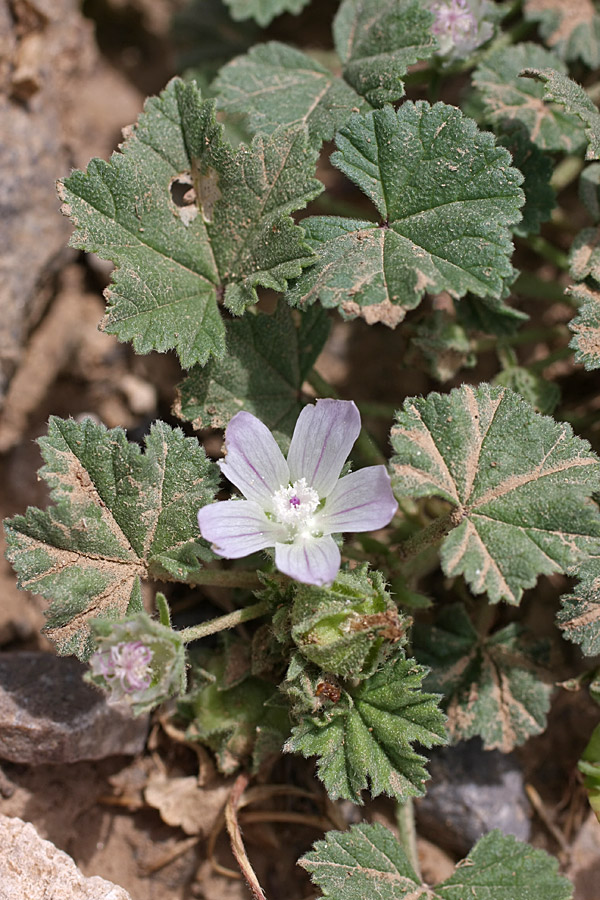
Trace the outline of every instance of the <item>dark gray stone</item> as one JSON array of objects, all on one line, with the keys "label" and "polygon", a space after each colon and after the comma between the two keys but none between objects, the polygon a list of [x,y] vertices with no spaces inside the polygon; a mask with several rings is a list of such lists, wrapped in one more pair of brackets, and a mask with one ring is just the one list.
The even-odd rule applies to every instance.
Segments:
[{"label": "dark gray stone", "polygon": [[464,857],[483,835],[494,829],[513,835],[522,841],[528,841],[530,834],[530,807],[524,788],[523,776],[515,756],[497,751],[484,751],[479,738],[453,747],[442,748],[431,753],[429,768],[431,779],[427,786],[427,795],[416,803],[419,833],[450,852]]},{"label": "dark gray stone", "polygon": [[22,764],[60,764],[99,759],[115,755],[135,755],[143,750],[148,729],[148,717],[133,718],[129,706],[108,704],[103,694],[82,680],[86,667],[74,658],[56,657],[48,653],[36,652],[0,653],[0,758]]}]

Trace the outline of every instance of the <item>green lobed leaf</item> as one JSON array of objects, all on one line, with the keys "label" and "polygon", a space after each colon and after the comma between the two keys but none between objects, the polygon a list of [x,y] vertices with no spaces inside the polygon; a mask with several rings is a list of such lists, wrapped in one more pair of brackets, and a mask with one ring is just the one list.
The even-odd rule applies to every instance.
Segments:
[{"label": "green lobed leaf", "polygon": [[510,156],[504,148],[497,147],[492,134],[479,132],[475,123],[453,106],[406,101],[396,113],[390,105],[362,116],[355,114],[337,137],[338,150],[330,160],[371,198],[381,217],[379,222],[319,216],[303,220],[307,240],[321,259],[296,280],[286,295],[291,305],[303,307],[319,299],[325,307],[337,306],[345,317],[362,316],[368,323],[381,322],[393,327],[403,320],[407,310],[417,307],[425,291],[433,294],[446,290],[456,299],[470,291],[479,296],[499,297],[504,291],[504,280],[513,274],[510,258],[512,247],[508,226],[520,219],[519,207],[525,198],[519,186],[523,176],[510,165]]},{"label": "green lobed leaf", "polygon": [[415,328],[415,335],[412,342],[422,353],[427,365],[430,374],[439,381],[443,382],[455,377],[461,369],[473,367],[476,363],[476,356],[472,349],[471,342],[465,328],[445,311],[437,309]]},{"label": "green lobed leaf", "polygon": [[506,336],[515,334],[524,322],[530,317],[522,311],[505,304],[503,298],[478,298],[468,294],[456,304],[457,321],[465,328],[491,335]]},{"label": "green lobed leaf", "polygon": [[343,0],[333,22],[334,44],[343,64],[343,73],[346,81],[373,106],[381,106],[385,103],[394,102],[404,95],[404,85],[401,79],[410,65],[432,56],[438,46],[437,41],[430,28],[435,18],[426,5],[416,0]]},{"label": "green lobed leaf", "polygon": [[472,624],[463,605],[459,603],[442,608],[434,626],[416,625],[413,632],[413,645],[417,660],[432,669],[426,680],[427,688],[444,694],[450,736],[455,742],[481,736],[485,749],[498,748],[506,753],[545,729],[552,688],[539,665],[546,657],[547,645],[539,643],[535,645],[527,640],[523,628],[513,623],[489,636],[480,636]]},{"label": "green lobed leaf", "polygon": [[251,761],[255,773],[266,758],[281,751],[282,744],[289,733],[289,715],[286,706],[277,704],[281,698],[274,684],[244,671],[238,679],[227,678],[227,653],[204,648],[195,655],[193,678],[197,684],[178,704],[179,712],[187,722],[186,740],[205,744],[215,751],[220,771],[226,774],[234,773],[243,763]]},{"label": "green lobed leaf", "polygon": [[222,139],[222,126],[215,121],[214,100],[203,101],[196,85],[173,79],[160,96],[147,100],[144,112],[120,150],[108,161],[92,160],[86,173],[77,170],[59,186],[64,209],[76,226],[71,245],[96,252],[117,264],[113,283],[107,292],[109,304],[103,327],[123,340],[132,340],[137,353],[175,348],[185,368],[213,357],[224,358],[225,330],[216,299],[224,296],[225,305],[238,314],[257,299],[256,288],[260,285],[279,291],[311,261],[312,253],[303,240],[302,230],[290,219],[290,213],[303,206],[323,188],[313,176],[315,155],[302,128],[279,130],[268,138],[256,137],[250,146],[241,145],[235,150]]},{"label": "green lobed leaf", "polygon": [[562,59],[569,61],[580,59],[591,68],[600,67],[600,18],[592,0],[576,0],[567,4],[564,0],[524,0],[524,19],[538,22],[540,35],[548,46]]},{"label": "green lobed leaf", "polygon": [[331,140],[338,129],[348,121],[353,112],[369,110],[369,104],[349,85],[341,78],[335,75],[315,59],[298,50],[277,42],[271,42],[253,47],[249,53],[234,60],[222,69],[214,85],[220,109],[245,116],[253,133],[270,134],[279,126],[306,125],[312,143],[320,147],[322,142]]},{"label": "green lobed leaf", "polygon": [[45,631],[57,643],[60,653],[87,657],[92,647],[88,624],[93,617],[121,618],[135,603],[139,577],[168,578],[193,583],[195,573],[213,556],[198,532],[196,517],[198,509],[212,501],[219,484],[218,469],[208,460],[197,441],[158,421],[147,436],[145,453],[135,444],[129,444],[122,428],[108,430],[88,419],[80,423],[51,417],[47,436],[38,441],[46,464],[39,472],[50,487],[53,505],[44,511],[34,508],[5,522],[8,546],[7,555],[19,575],[19,587],[52,599]]},{"label": "green lobed leaf", "polygon": [[544,83],[544,100],[559,104],[564,107],[567,113],[580,119],[585,125],[585,136],[588,142],[586,160],[600,159],[600,114],[596,106],[581,86],[561,71],[556,71],[554,67],[542,68],[527,66],[523,73],[524,76]]},{"label": "green lobed leaf", "polygon": [[298,14],[311,0],[224,0],[230,10],[232,18],[237,21],[253,18],[260,26],[265,27],[276,17],[284,13]]},{"label": "green lobed leaf", "polygon": [[521,237],[539,233],[541,224],[549,220],[556,205],[556,194],[550,183],[553,172],[552,160],[530,141],[526,134],[518,128],[513,128],[499,137],[498,143],[508,149],[511,154],[514,166],[520,170],[524,177],[523,188],[525,195],[525,204],[522,209],[522,219],[513,226],[512,232]]},{"label": "green lobed leaf", "polygon": [[258,28],[247,22],[242,25],[233,21],[227,7],[222,0],[194,0],[175,12],[172,19],[171,34],[177,52],[176,69],[182,72],[191,67],[200,72],[207,83],[213,79],[221,67],[238,54],[243,53],[257,40],[260,33]]},{"label": "green lobed leaf", "polygon": [[590,656],[600,655],[600,554],[591,556],[576,572],[580,580],[573,593],[562,597],[562,607],[557,616],[557,620],[565,638],[579,644],[583,653]]},{"label": "green lobed leaf", "polygon": [[329,831],[324,840],[315,843],[314,849],[299,860],[299,864],[311,873],[312,881],[319,886],[324,896],[336,900],[364,900],[375,896],[379,900],[498,900],[568,900],[572,897],[572,884],[558,874],[558,862],[543,851],[534,848],[496,830],[481,838],[467,857],[458,864],[453,874],[435,887],[426,886],[415,873],[400,843],[389,830],[379,823],[361,823],[344,832]]},{"label": "green lobed leaf", "polygon": [[524,69],[552,69],[561,72],[567,71],[559,58],[534,43],[522,43],[515,46],[499,48],[482,61],[473,75],[473,84],[479,89],[487,116],[492,123],[502,129],[514,128],[516,123],[523,128],[530,140],[542,150],[572,153],[580,149],[585,141],[582,126],[579,119],[558,107],[546,105],[544,101],[544,86],[530,78],[520,77]]},{"label": "green lobed leaf", "polygon": [[534,412],[532,407],[509,389],[483,384],[475,388],[466,384],[444,396],[434,393],[425,398],[408,398],[392,429],[392,483],[397,496],[417,498],[436,496],[445,499],[452,507],[447,519],[435,525],[448,531],[441,546],[442,569],[449,576],[463,575],[473,594],[487,593],[492,603],[504,599],[517,605],[525,588],[533,587],[539,575],[567,571],[600,546],[600,515],[587,498],[600,487],[600,464],[587,442],[575,436],[570,426]]},{"label": "green lobed leaf", "polygon": [[493,379],[493,384],[507,387],[519,394],[537,411],[545,415],[553,413],[560,399],[561,394],[559,386],[541,375],[519,366],[511,366],[500,373]]},{"label": "green lobed leaf", "polygon": [[330,329],[328,314],[317,307],[301,314],[294,313],[282,302],[273,315],[259,313],[226,323],[228,355],[224,361],[211,361],[204,367],[195,367],[179,386],[173,411],[180,418],[192,422],[194,428],[224,428],[234,414],[243,409],[258,417],[270,429],[281,444],[287,444],[303,405],[300,398],[302,384],[324,345]]},{"label": "green lobed leaf", "polygon": [[575,334],[568,345],[575,350],[575,362],[583,364],[586,370],[592,370],[600,368],[600,289],[596,284],[592,286],[582,283],[570,287],[567,292],[581,303],[578,314],[569,324],[569,329]]},{"label": "green lobed leaf", "polygon": [[[298,752],[307,757],[318,755],[318,773],[332,799],[342,798],[361,804],[361,792],[369,787],[372,797],[383,793],[403,801],[412,796],[422,796],[428,775],[424,767],[426,759],[415,751],[412,744],[417,742],[425,748],[446,743],[444,717],[437,704],[438,696],[423,692],[420,685],[427,670],[397,654],[396,659],[388,659],[376,673],[357,684],[353,681],[331,685],[336,693],[329,689],[327,678],[314,667],[302,668],[292,665],[291,673],[301,684],[281,685],[284,692],[289,694],[300,720],[283,749],[289,752]],[[300,706],[313,693],[313,709],[302,714]]]}]

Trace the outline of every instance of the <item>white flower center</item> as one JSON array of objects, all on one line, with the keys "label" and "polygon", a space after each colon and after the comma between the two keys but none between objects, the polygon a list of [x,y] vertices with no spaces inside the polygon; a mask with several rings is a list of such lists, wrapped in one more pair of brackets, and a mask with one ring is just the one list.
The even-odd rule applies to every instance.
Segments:
[{"label": "white flower center", "polygon": [[290,485],[280,487],[273,497],[273,510],[275,517],[280,523],[310,532],[312,528],[312,517],[320,502],[319,496],[315,490],[308,485],[305,478],[301,478]]}]

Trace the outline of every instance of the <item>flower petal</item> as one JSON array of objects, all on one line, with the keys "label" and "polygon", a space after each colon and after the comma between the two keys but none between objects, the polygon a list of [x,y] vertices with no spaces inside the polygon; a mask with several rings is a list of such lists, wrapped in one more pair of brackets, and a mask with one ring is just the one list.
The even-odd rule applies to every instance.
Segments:
[{"label": "flower petal", "polygon": [[226,429],[225,436],[226,458],[220,462],[221,471],[242,492],[247,499],[255,501],[265,508],[270,509],[273,495],[281,486],[289,483],[288,466],[271,432],[259,419],[245,411],[239,411],[230,421]]},{"label": "flower petal", "polygon": [[217,502],[204,507],[198,513],[198,522],[202,536],[211,543],[214,552],[226,558],[239,558],[274,545],[279,541],[285,539],[287,533],[285,528],[269,520],[260,506],[253,501],[231,500]]},{"label": "flower petal", "polygon": [[341,557],[339,548],[330,536],[298,539],[293,544],[275,543],[275,563],[278,570],[300,582],[320,586],[330,585],[335,579],[340,567]]},{"label": "flower petal", "polygon": [[358,532],[375,530],[386,526],[391,520],[398,506],[392,492],[390,478],[384,465],[364,468],[341,478],[327,499],[324,508],[315,517],[320,529],[326,534],[338,532]]},{"label": "flower petal", "polygon": [[352,401],[323,399],[317,400],[316,405],[307,405],[301,412],[296,424],[288,455],[288,463],[292,482],[304,477],[309,485],[315,489],[321,498],[328,496],[334,487],[342,468],[360,431],[360,415],[356,406]]}]

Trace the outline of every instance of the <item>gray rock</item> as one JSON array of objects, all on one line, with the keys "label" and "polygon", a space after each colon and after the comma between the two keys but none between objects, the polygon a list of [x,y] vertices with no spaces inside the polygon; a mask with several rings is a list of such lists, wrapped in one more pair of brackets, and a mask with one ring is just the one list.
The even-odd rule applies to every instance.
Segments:
[{"label": "gray rock", "polygon": [[69,855],[58,849],[50,842],[41,838],[32,825],[18,818],[10,818],[0,814],[0,845],[2,849],[0,856],[0,900],[99,900],[131,900],[130,896],[123,888],[97,876],[86,878]]},{"label": "gray rock", "polygon": [[494,829],[499,829],[506,834],[511,834],[525,842],[531,834],[530,807],[524,788],[523,776],[515,756],[497,751],[484,751],[480,739],[474,739],[468,742],[434,751],[431,755],[429,767],[431,779],[427,786],[427,795],[416,803],[418,830],[422,835],[447,850],[462,856],[467,854],[480,837]]},{"label": "gray rock", "polygon": [[22,764],[62,764],[85,760],[101,759],[114,755],[135,755],[143,750],[148,729],[148,717],[133,718],[129,706],[122,704],[108,704],[103,694],[81,680],[86,667],[73,658],[56,657],[48,652],[0,653],[0,758]]}]

